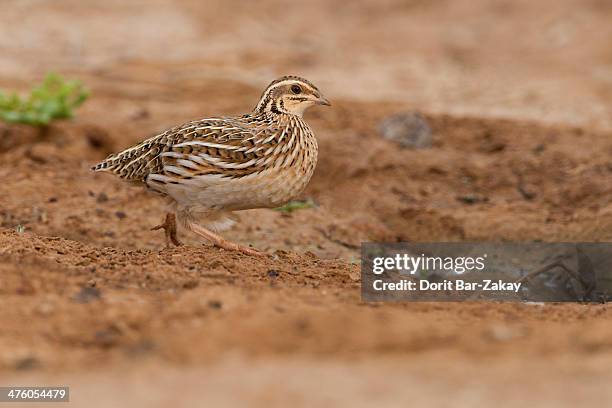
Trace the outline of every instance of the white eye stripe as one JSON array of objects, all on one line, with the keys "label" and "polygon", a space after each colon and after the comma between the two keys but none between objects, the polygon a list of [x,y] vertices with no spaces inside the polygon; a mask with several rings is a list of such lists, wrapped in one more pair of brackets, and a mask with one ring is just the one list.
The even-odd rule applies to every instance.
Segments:
[{"label": "white eye stripe", "polygon": [[304,82],[293,79],[289,79],[276,83],[272,85],[267,89],[266,94],[267,96],[273,90],[280,87],[285,87],[291,85],[289,88],[291,89],[291,86],[296,85],[300,87],[300,92],[302,92],[306,89],[312,92],[318,92],[318,90],[312,86]]}]

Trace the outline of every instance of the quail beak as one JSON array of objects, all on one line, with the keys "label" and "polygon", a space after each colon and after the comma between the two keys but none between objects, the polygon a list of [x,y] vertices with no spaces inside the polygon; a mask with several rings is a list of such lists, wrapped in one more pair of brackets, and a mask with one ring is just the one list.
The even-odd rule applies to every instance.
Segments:
[{"label": "quail beak", "polygon": [[322,96],[321,96],[316,100],[316,104],[327,106],[331,106],[331,104],[328,99]]}]

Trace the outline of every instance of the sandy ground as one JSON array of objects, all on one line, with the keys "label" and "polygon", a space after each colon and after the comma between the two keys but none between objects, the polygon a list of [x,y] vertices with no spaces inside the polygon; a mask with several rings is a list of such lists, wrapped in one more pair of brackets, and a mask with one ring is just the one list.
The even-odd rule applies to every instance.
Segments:
[{"label": "sandy ground", "polygon": [[[93,95],[73,121],[55,124],[44,132],[22,126],[0,126],[0,384],[70,384],[74,406],[180,406],[404,406],[407,400],[419,406],[516,406],[528,401],[552,407],[609,401],[612,357],[612,308],[607,305],[535,305],[466,303],[364,304],[359,297],[359,244],[363,241],[511,240],[602,241],[612,240],[612,53],[612,8],[608,1],[541,1],[386,1],[381,3],[309,1],[289,6],[286,2],[133,2],[12,1],[0,14],[0,87],[23,90],[50,68],[85,81]],[[175,124],[203,116],[230,115],[249,111],[270,79],[285,73],[298,73],[314,81],[335,104],[331,109],[309,112],[306,117],[320,140],[320,163],[304,196],[318,205],[289,214],[271,210],[247,211],[227,237],[266,251],[270,256],[259,259],[213,249],[184,234],[187,247],[165,249],[161,233],[148,230],[162,218],[165,203],[138,188],[87,170],[96,160]],[[433,129],[433,148],[421,150],[401,149],[381,137],[376,127],[385,116],[418,108]]]}]

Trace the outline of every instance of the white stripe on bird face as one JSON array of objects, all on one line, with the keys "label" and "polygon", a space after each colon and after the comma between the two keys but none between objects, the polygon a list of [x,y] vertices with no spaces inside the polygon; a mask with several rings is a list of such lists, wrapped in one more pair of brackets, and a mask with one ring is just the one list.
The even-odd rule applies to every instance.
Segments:
[{"label": "white stripe on bird face", "polygon": [[312,85],[298,78],[288,78],[278,82],[274,82],[267,87],[263,93],[255,109],[257,111],[273,111],[276,106],[280,113],[286,110],[282,106],[279,110],[277,102],[282,101],[282,96],[289,94],[294,95],[290,91],[277,96],[276,98],[273,98],[274,91],[279,88],[284,88],[291,89],[292,85],[299,85],[303,93],[308,94],[319,95],[320,93],[318,89]]}]

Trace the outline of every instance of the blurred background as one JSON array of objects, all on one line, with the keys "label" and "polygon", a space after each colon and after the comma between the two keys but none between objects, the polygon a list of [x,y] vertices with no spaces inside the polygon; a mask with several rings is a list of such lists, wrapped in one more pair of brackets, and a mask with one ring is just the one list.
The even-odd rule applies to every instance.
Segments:
[{"label": "blurred background", "polygon": [[311,79],[335,99],[398,100],[431,112],[525,118],[584,125],[612,126],[612,3],[607,0],[484,0],[462,1],[443,0],[319,1],[288,2],[210,1],[86,1],[4,0],[0,19],[1,31],[0,85],[14,85],[17,78],[26,81],[51,69],[83,77],[99,94],[128,92],[140,82],[154,82],[157,91],[165,87],[187,87],[209,79],[243,82],[260,88],[278,74],[300,74]]},{"label": "blurred background", "polygon": [[[43,126],[0,122],[0,365],[0,384],[71,385],[72,406],[305,406],[524,406],[526,400],[537,406],[604,405],[611,400],[612,308],[609,304],[425,303],[370,304],[360,301],[360,242],[511,241],[612,241],[612,0],[393,0],[367,1],[107,0],[0,0],[0,90],[24,95],[50,71],[81,82],[92,92],[71,120],[58,120]],[[165,249],[161,232],[148,230],[162,219],[165,203],[112,177],[88,172],[91,165],[105,156],[187,120],[249,112],[270,80],[285,74],[301,75],[315,83],[334,105],[328,109],[313,109],[304,116],[317,135],[320,149],[318,167],[296,211],[254,210],[243,213],[236,227],[223,236],[274,254],[258,260],[217,250],[185,235],[182,248]]]}]

